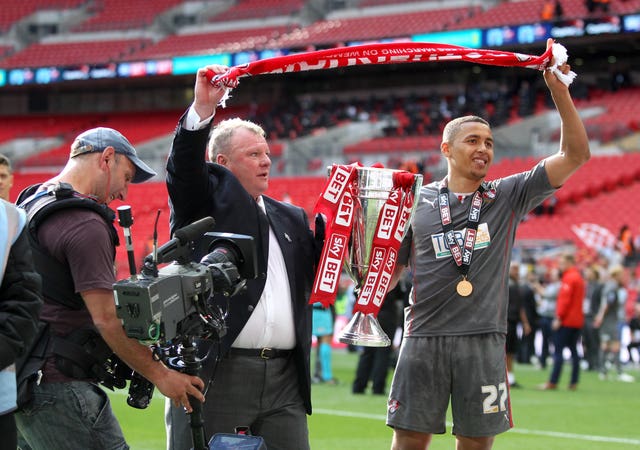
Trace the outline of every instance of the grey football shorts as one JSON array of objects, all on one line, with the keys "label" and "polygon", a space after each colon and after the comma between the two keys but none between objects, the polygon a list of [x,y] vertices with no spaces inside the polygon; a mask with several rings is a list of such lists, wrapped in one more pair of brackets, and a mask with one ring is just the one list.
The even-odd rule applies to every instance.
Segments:
[{"label": "grey football shorts", "polygon": [[505,336],[499,333],[464,336],[408,337],[403,340],[388,402],[387,423],[390,427],[431,434],[443,434],[446,430],[446,411],[451,401],[453,424],[452,434],[468,437],[493,436],[508,430],[513,426],[506,373]]}]

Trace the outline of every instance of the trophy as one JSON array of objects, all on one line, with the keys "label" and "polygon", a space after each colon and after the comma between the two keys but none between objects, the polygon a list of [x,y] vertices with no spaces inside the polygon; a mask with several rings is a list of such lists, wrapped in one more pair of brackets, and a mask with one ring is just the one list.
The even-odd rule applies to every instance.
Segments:
[{"label": "trophy", "polygon": [[320,301],[326,306],[335,300],[338,279],[343,266],[355,285],[354,291],[357,296],[352,318],[342,331],[339,342],[360,346],[381,347],[390,345],[391,341],[382,329],[376,317],[387,293],[397,258],[397,254],[417,205],[417,197],[422,184],[422,176],[404,171],[374,167],[346,166],[334,166],[328,182],[316,206],[316,210],[327,214],[327,235],[310,303]]}]

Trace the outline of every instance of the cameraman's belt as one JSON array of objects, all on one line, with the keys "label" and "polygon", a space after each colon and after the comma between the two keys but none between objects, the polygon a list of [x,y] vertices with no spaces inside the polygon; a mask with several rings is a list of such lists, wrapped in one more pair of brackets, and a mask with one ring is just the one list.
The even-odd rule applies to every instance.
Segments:
[{"label": "cameraman's belt", "polygon": [[257,357],[265,359],[282,358],[286,358],[290,356],[293,352],[293,350],[284,350],[268,348],[253,349],[243,348],[235,348],[231,347],[228,354],[230,356],[238,356]]}]

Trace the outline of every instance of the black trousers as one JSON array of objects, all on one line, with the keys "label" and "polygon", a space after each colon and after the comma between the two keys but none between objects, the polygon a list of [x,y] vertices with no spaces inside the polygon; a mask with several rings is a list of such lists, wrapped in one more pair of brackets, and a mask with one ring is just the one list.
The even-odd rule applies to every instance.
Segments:
[{"label": "black trousers", "polygon": [[[352,387],[353,393],[363,393],[367,386],[370,379],[372,382],[372,392],[375,394],[384,394],[389,370],[392,352],[392,346],[386,347],[364,347],[360,355],[356,372],[356,376]],[[395,311],[381,311],[378,314],[377,318],[384,332],[393,340],[397,326]]]},{"label": "black trousers", "polygon": [[0,440],[0,450],[15,450],[17,447],[17,432],[15,419],[13,411],[5,414],[0,415],[0,436],[3,436]]}]

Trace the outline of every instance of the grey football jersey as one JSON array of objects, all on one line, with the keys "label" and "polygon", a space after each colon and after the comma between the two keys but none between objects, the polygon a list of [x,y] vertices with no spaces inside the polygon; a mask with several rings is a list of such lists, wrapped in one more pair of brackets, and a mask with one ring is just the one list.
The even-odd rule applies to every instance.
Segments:
[{"label": "grey football jersey", "polygon": [[[455,289],[461,277],[455,262],[445,242],[437,199],[441,182],[432,182],[421,189],[415,214],[408,234],[402,245],[398,262],[411,265],[413,284],[410,304],[405,310],[405,336],[463,335],[496,332],[507,333],[508,273],[512,249],[518,224],[527,213],[555,191],[548,180],[543,161],[529,171],[484,183],[487,189],[484,193],[477,236],[467,279],[473,284],[473,292],[467,297],[460,296]],[[457,241],[462,249],[471,197],[462,203],[450,192],[449,199],[451,214]]]}]

